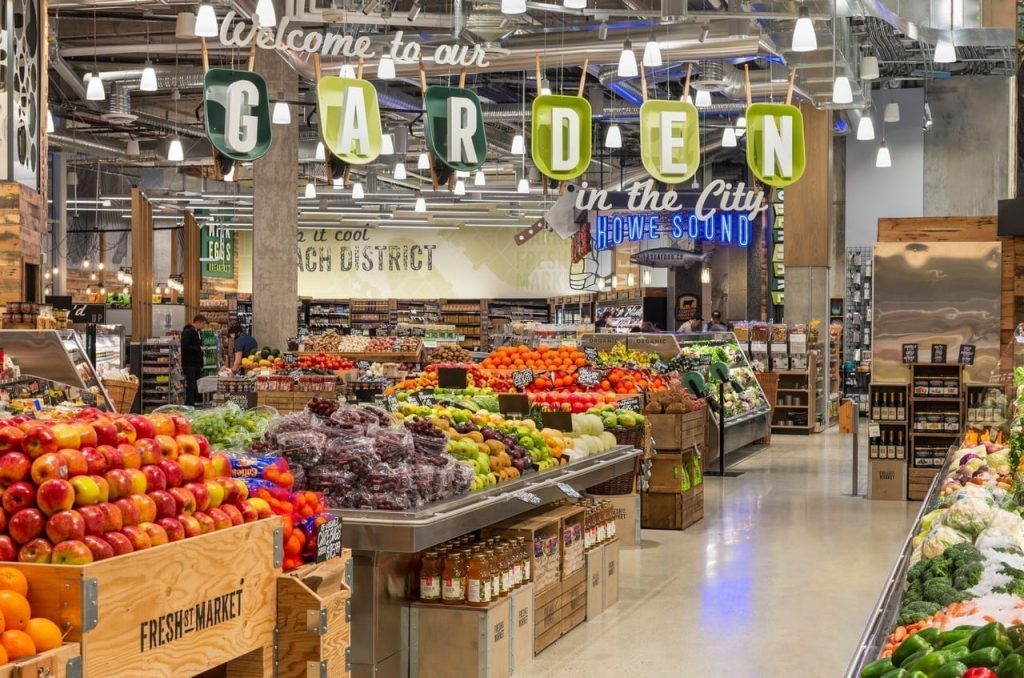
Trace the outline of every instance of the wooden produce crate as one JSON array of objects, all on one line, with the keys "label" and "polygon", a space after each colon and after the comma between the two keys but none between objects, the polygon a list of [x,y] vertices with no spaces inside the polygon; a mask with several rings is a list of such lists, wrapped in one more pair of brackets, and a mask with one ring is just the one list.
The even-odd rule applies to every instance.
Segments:
[{"label": "wooden produce crate", "polygon": [[506,596],[483,607],[455,606],[421,603],[415,603],[410,606],[409,629],[411,643],[409,675],[414,678],[506,678],[510,675],[511,639],[511,599]]},{"label": "wooden produce crate", "polygon": [[524,673],[532,663],[534,655],[535,588],[533,583],[529,583],[510,593],[510,629],[512,635],[510,645],[510,670],[513,675]]},{"label": "wooden produce crate", "polygon": [[651,459],[652,464],[649,491],[655,493],[677,493],[681,491],[682,475],[685,471],[688,477],[692,472],[693,452],[682,451],[680,452],[666,452],[658,454]]},{"label": "wooden produce crate", "polygon": [[531,576],[538,592],[558,584],[561,578],[561,556],[560,517],[544,513],[522,519],[514,519],[482,530],[482,537],[525,537],[530,557]]},{"label": "wooden produce crate", "polygon": [[605,554],[604,558],[605,568],[603,602],[604,609],[608,609],[619,601],[619,573],[620,569],[619,564],[621,541],[617,538],[605,543]]},{"label": "wooden produce crate", "polygon": [[920,469],[911,467],[908,472],[908,484],[907,499],[913,501],[920,501],[924,500],[933,481],[938,472],[938,469]]},{"label": "wooden produce crate", "polygon": [[599,501],[610,501],[615,514],[617,539],[623,547],[629,548],[640,545],[641,539],[641,499],[638,493],[627,495],[606,496],[594,495],[587,495],[593,499]]},{"label": "wooden produce crate", "polygon": [[543,590],[535,589],[534,607],[535,611],[534,644],[534,655],[538,654],[557,640],[561,635],[562,609],[560,602],[562,583],[557,582]]},{"label": "wooden produce crate", "polygon": [[647,417],[651,424],[651,434],[654,440],[654,447],[658,450],[691,450],[695,444],[702,452],[704,448],[707,410],[704,409],[687,413],[675,414],[648,414]]},{"label": "wooden produce crate", "polygon": [[65,643],[60,647],[52,650],[11,662],[0,667],[0,678],[82,678],[82,660],[79,643]]},{"label": "wooden produce crate", "polygon": [[29,583],[29,598],[34,614],[55,620],[66,632],[65,640],[81,643],[84,677],[152,678],[190,676],[226,664],[229,678],[268,678],[273,675],[273,647],[277,608],[276,580],[280,566],[281,520],[266,519],[82,566],[17,563],[7,563],[23,572]]},{"label": "wooden produce crate", "polygon": [[311,563],[277,578],[278,678],[305,678],[309,676],[328,676],[342,678],[348,675],[348,650],[351,639],[350,621],[351,617],[350,590],[345,583],[347,558],[337,558],[321,563]]},{"label": "wooden produce crate", "polygon": [[699,488],[700,513],[698,518],[696,507],[697,499],[693,496],[699,491],[692,489],[688,492],[662,493],[645,493],[641,494],[642,514],[642,528],[649,529],[682,530],[698,521],[703,514],[703,484]]},{"label": "wooden produce crate", "polygon": [[562,592],[559,598],[559,604],[562,610],[561,615],[562,619],[560,625],[561,635],[564,635],[585,621],[587,610],[587,575],[585,567],[562,582]]},{"label": "wooden produce crate", "polygon": [[683,525],[684,529],[703,519],[704,513],[704,485],[700,484],[689,491],[683,494]]}]

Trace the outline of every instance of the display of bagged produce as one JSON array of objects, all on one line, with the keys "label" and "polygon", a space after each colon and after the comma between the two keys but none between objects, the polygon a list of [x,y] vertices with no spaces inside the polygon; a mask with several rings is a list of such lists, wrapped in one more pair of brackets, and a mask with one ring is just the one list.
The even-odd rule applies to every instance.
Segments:
[{"label": "display of bagged produce", "polygon": [[413,436],[407,429],[380,429],[374,437],[374,450],[383,461],[393,464],[406,460],[414,450]]},{"label": "display of bagged produce", "polygon": [[448,438],[443,431],[435,426],[429,420],[416,417],[405,420],[404,425],[411,433],[415,449],[419,454],[428,454],[439,455],[447,449]]},{"label": "display of bagged produce", "polygon": [[378,426],[383,427],[388,427],[397,425],[397,420],[392,414],[381,408],[370,404],[362,404],[357,408],[368,414],[376,417]]},{"label": "display of bagged produce", "polygon": [[255,442],[263,438],[272,420],[278,416],[277,410],[267,407],[259,407],[244,411],[232,402],[221,406],[202,410],[196,410],[188,414],[191,420],[193,432],[202,434],[207,438],[213,450],[246,450]]},{"label": "display of bagged produce", "polygon": [[374,449],[374,439],[367,437],[358,437],[338,436],[329,442],[326,448],[322,462],[323,466],[346,469],[361,477],[368,477],[373,468],[380,460]]},{"label": "display of bagged produce", "polygon": [[369,507],[369,492],[361,486],[361,478],[354,473],[346,469],[320,467],[316,469],[311,470],[307,479],[307,487],[311,490],[322,493],[328,505],[335,508],[360,508]]},{"label": "display of bagged produce", "polygon": [[277,432],[273,437],[274,446],[295,470],[296,466],[309,469],[318,466],[322,461],[325,449],[328,443],[328,437],[323,431],[309,430]]},{"label": "display of bagged produce", "polygon": [[362,435],[370,433],[380,427],[378,416],[364,408],[342,405],[326,420],[321,419],[321,426],[329,430],[335,430],[350,435]]}]

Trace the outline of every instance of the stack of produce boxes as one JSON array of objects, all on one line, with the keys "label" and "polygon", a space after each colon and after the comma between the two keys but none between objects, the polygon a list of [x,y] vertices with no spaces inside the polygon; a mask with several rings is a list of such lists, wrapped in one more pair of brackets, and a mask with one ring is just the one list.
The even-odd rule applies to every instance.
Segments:
[{"label": "stack of produce boxes", "polygon": [[695,523],[703,517],[703,478],[701,462],[705,447],[705,409],[681,414],[649,414],[655,447],[657,454],[653,459],[649,488],[642,495],[642,524],[643,528],[682,530]]}]

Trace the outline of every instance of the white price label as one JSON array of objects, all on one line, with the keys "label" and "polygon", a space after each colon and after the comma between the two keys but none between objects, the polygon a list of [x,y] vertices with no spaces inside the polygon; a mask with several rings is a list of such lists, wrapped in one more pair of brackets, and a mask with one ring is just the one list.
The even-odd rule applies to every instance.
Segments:
[{"label": "white price label", "polygon": [[572,499],[580,499],[581,497],[580,493],[566,483],[557,483],[557,487],[568,497]]},{"label": "white price label", "polygon": [[525,490],[521,490],[513,495],[513,497],[529,504],[538,505],[541,503],[541,498],[534,494]]},{"label": "white price label", "polygon": [[880,428],[879,424],[875,423],[869,423],[869,437],[875,438],[880,436]]}]

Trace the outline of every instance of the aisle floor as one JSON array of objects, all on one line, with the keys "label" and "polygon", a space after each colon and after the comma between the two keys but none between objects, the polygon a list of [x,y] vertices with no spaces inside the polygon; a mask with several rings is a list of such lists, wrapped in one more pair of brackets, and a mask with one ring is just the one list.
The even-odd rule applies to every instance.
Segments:
[{"label": "aisle floor", "polygon": [[[534,678],[624,678],[628,676],[731,677],[812,676],[818,678],[841,677],[920,504],[916,502],[869,501],[851,495],[851,438],[832,431],[811,437],[775,436],[772,444],[732,467],[745,473],[738,478],[705,478],[705,519],[683,532],[643,530],[643,547],[621,552],[620,603],[582,625],[538,656],[522,675]],[[865,491],[866,468],[861,454],[860,493]]]}]

